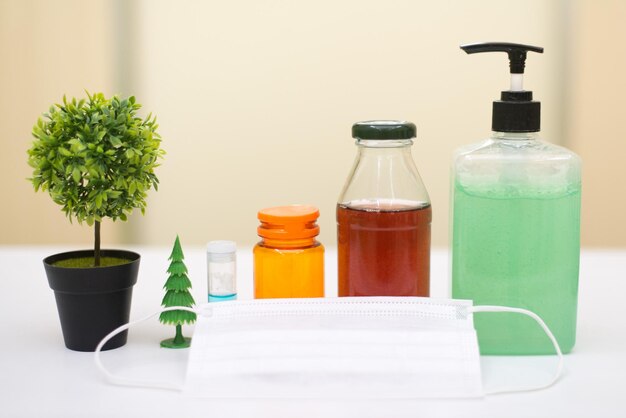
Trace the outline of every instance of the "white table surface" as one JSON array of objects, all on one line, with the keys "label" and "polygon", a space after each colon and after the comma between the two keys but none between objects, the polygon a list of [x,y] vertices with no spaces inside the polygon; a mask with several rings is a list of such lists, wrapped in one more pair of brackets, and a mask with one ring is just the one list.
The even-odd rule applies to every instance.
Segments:
[{"label": "white table surface", "polygon": [[[626,303],[626,251],[583,251],[581,259],[578,334],[575,350],[566,356],[564,376],[556,385],[544,391],[490,396],[478,399],[333,401],[327,400],[220,400],[187,397],[176,392],[113,386],[106,382],[95,367],[92,353],[73,352],[64,347],[53,292],[49,289],[42,262],[45,256],[74,248],[48,247],[0,247],[0,269],[4,296],[0,304],[0,417],[233,417],[240,418],[257,416],[280,417],[451,417],[626,417],[626,329],[624,315]],[[155,320],[130,330],[128,344],[121,348],[103,353],[103,362],[114,372],[129,376],[183,381],[188,350],[168,350],[159,348],[159,340],[173,336],[173,328],[162,325]],[[142,255],[139,279],[134,289],[131,320],[144,316],[158,309],[162,297],[170,248],[130,247]],[[483,380],[486,388],[525,379],[540,381],[548,378],[555,363],[554,356],[531,356],[527,357],[482,357]],[[189,275],[194,285],[193,294],[198,302],[206,300],[206,264],[204,248],[184,247]],[[448,257],[444,250],[434,250],[432,255],[431,296],[448,297]],[[242,249],[238,255],[239,298],[252,298],[251,249]],[[327,248],[326,267],[327,296],[336,295],[336,251]],[[192,327],[186,327],[185,334],[192,335]]]}]

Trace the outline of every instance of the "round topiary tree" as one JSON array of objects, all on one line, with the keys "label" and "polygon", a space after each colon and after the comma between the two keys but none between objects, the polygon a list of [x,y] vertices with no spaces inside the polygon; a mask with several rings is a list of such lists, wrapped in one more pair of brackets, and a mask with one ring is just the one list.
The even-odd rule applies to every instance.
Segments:
[{"label": "round topiary tree", "polygon": [[56,104],[36,122],[32,132],[35,139],[28,153],[28,163],[34,169],[31,181],[36,191],[47,191],[55,203],[59,204],[70,221],[74,218],[79,222],[94,226],[94,266],[100,266],[100,225],[103,218],[127,220],[127,216],[135,209],[140,209],[143,214],[146,206],[146,193],[152,187],[158,190],[158,179],[153,172],[164,152],[160,147],[161,138],[157,131],[156,118],[150,114],[144,120],[135,114],[140,107],[133,96],[122,100],[116,96],[107,100],[102,93],[88,94],[86,99],[68,101],[64,95],[62,104]]}]

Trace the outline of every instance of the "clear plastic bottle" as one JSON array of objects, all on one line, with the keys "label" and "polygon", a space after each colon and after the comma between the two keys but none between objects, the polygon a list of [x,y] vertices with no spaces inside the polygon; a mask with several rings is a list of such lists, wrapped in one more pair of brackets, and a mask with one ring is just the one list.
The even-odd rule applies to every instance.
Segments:
[{"label": "clear plastic bottle", "polygon": [[233,300],[237,299],[236,280],[236,243],[232,241],[219,240],[209,242],[207,246],[207,270],[208,302],[215,302]]},{"label": "clear plastic bottle", "polygon": [[[471,299],[479,305],[504,305],[528,309],[540,315],[557,338],[563,352],[569,352],[575,343],[580,237],[581,162],[576,154],[562,147],[544,142],[538,139],[540,109],[539,102],[532,101],[532,92],[521,90],[522,67],[515,70],[515,61],[511,58],[511,71],[521,71],[513,74],[517,79],[512,81],[511,90],[502,92],[502,100],[494,103],[491,139],[459,149],[453,159],[452,194],[452,294],[454,298]],[[479,314],[474,317],[481,353],[486,354],[549,354],[554,352],[552,344],[532,319],[511,313]],[[464,46],[470,52],[504,51],[517,58],[526,56],[525,50],[541,52],[540,48],[522,45],[497,43]]]},{"label": "clear plastic bottle", "polygon": [[261,224],[256,231],[262,240],[254,247],[254,298],[297,298],[324,297],[324,246],[315,239],[319,233],[319,227],[316,222],[319,216],[319,210],[313,206],[299,205],[286,206],[269,208],[259,211],[258,216]]},{"label": "clear plastic bottle", "polygon": [[354,124],[352,130],[358,149],[357,158],[337,203],[339,296],[429,296],[430,274],[431,206],[429,197],[412,158],[411,149],[416,131],[415,124],[403,121],[367,121]]}]

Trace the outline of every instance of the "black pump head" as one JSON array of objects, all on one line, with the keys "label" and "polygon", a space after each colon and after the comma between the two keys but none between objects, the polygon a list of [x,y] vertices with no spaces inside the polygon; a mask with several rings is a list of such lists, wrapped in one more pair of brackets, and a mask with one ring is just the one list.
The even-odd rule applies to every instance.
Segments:
[{"label": "black pump head", "polygon": [[459,47],[469,54],[485,52],[505,52],[508,54],[510,65],[510,74],[524,74],[525,62],[528,51],[543,53],[543,48],[534,46],[513,43],[495,42],[489,42],[487,43],[480,43],[463,45]]},{"label": "black pump head", "polygon": [[523,90],[523,77],[526,57],[528,51],[543,53],[543,48],[539,47],[513,43],[494,42],[471,44],[460,46],[468,54],[487,52],[507,52],[510,64],[511,82],[510,90],[502,92],[500,101],[493,101],[492,130],[499,132],[536,132],[540,130],[540,103],[532,100],[532,92]]}]

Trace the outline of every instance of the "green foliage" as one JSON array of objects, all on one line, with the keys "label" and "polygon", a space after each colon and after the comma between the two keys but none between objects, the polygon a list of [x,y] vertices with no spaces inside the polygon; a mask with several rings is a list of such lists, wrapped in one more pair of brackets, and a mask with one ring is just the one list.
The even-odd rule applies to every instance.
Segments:
[{"label": "green foliage", "polygon": [[101,92],[91,95],[87,93],[87,99],[68,101],[64,96],[62,104],[56,104],[36,122],[32,132],[35,139],[28,153],[28,164],[34,169],[31,181],[36,191],[47,191],[55,203],[59,204],[70,221],[74,218],[80,223],[85,222],[90,225],[105,218],[126,220],[128,215],[135,209],[145,212],[147,191],[152,187],[158,190],[158,177],[153,173],[164,153],[160,148],[161,137],[158,133],[156,119],[150,115],[145,119],[138,117],[135,112],[141,107],[132,96],[123,100],[115,96],[107,100]]},{"label": "green foliage", "polygon": [[[168,278],[164,287],[165,289],[170,290],[181,292],[192,287],[191,282],[186,275],[173,275]],[[193,305],[193,298],[191,302]],[[169,306],[175,306],[174,304]],[[175,305],[180,305],[179,303]]]},{"label": "green foliage", "polygon": [[[169,276],[164,286],[166,293],[161,303],[162,306],[167,307],[180,306],[191,307],[196,303],[188,289],[191,289],[192,285],[187,275],[187,268],[184,263],[184,256],[179,239],[177,235],[170,258],[171,263],[167,271]],[[160,321],[165,324],[180,325],[184,323],[193,323],[196,319],[196,314],[192,312],[177,310],[160,313]]]},{"label": "green foliage", "polygon": [[184,255],[180,242],[178,235],[177,235],[172,251],[168,259],[169,260],[176,262],[182,262],[184,259]]},{"label": "green foliage", "polygon": [[[190,324],[196,322],[196,314],[192,312],[181,310],[170,311],[161,313],[160,318],[160,322],[166,324],[175,325]],[[182,306],[178,304],[174,306]]]},{"label": "green foliage", "polygon": [[185,264],[181,261],[173,261],[170,265],[167,271],[169,273],[172,275],[182,275],[187,273],[187,268]]}]

